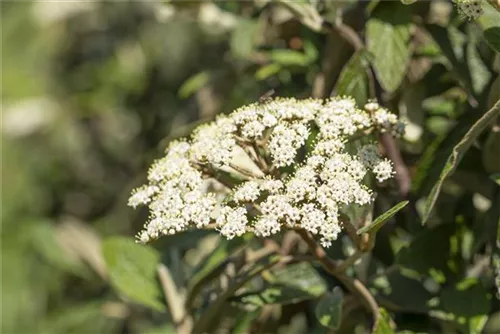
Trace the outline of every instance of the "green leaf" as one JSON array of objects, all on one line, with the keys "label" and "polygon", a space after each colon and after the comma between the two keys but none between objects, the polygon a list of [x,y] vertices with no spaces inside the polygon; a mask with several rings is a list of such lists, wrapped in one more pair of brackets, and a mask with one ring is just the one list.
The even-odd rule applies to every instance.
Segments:
[{"label": "green leaf", "polygon": [[317,318],[320,323],[324,326],[333,329],[337,329],[340,327],[342,316],[342,312],[343,294],[341,288],[335,287],[331,293],[327,292],[320,300],[316,307],[315,312]]},{"label": "green leaf", "polygon": [[[105,301],[91,301],[93,302],[79,304],[69,307],[58,309],[46,318],[42,326],[41,333],[82,333],[112,333],[119,329],[120,323],[118,319],[107,316],[104,314],[103,309],[105,305]],[[126,312],[126,305],[122,305],[116,306],[118,309],[122,306]]]},{"label": "green leaf", "polygon": [[210,78],[209,73],[205,71],[203,71],[187,79],[182,85],[179,89],[178,94],[180,98],[185,99],[189,97],[200,89],[207,84]]},{"label": "green leaf", "polygon": [[385,309],[381,308],[380,311],[380,317],[377,321],[374,327],[373,332],[375,334],[391,334],[395,333],[393,329],[392,320],[390,316]]},{"label": "green leaf", "polygon": [[272,282],[276,284],[282,284],[306,291],[315,295],[320,295],[326,292],[327,286],[325,282],[311,264],[305,262],[287,266],[284,268],[272,270],[273,277]]},{"label": "green leaf", "polygon": [[281,4],[289,9],[295,16],[300,22],[312,30],[318,32],[322,30],[323,23],[323,19],[314,6],[310,4],[297,1],[276,0],[276,2]]},{"label": "green leaf", "polygon": [[259,25],[257,21],[245,19],[240,19],[237,24],[231,35],[230,44],[232,54],[237,57],[245,59],[251,54],[254,48],[255,44],[256,37],[259,29]]},{"label": "green leaf", "polygon": [[354,97],[358,105],[364,105],[368,99],[368,77],[367,70],[369,66],[365,51],[358,51],[353,55],[340,74],[335,87],[335,91],[337,95],[341,96],[345,95]]},{"label": "green leaf", "polygon": [[496,174],[494,174],[490,176],[491,179],[500,186],[500,173]]},{"label": "green leaf", "polygon": [[429,308],[427,303],[433,296],[424,286],[422,281],[404,270],[398,269],[399,270],[390,271],[374,278],[370,284],[370,290],[374,290],[377,300],[385,301],[395,305],[403,311],[426,314],[428,312]]},{"label": "green leaf", "polygon": [[121,237],[112,237],[105,240],[102,247],[104,256],[108,269],[111,283],[115,289],[133,301],[153,308],[162,312],[165,308],[164,304],[160,302],[161,288],[157,280],[157,266],[160,262],[160,256],[157,251],[150,247],[135,243],[133,239]]},{"label": "green leaf", "polygon": [[408,45],[410,38],[411,17],[409,8],[393,1],[378,4],[367,24],[367,43],[368,50],[373,56],[373,67],[382,87],[389,92],[393,92],[398,88],[405,76],[410,57],[410,53]]},{"label": "green leaf", "polygon": [[244,243],[243,238],[237,238],[232,240],[222,239],[217,247],[202,261],[200,266],[195,270],[195,274],[190,278],[189,285],[190,289],[201,281],[205,279],[208,275],[213,276],[217,276],[223,269],[222,265],[227,261],[228,257],[237,255],[241,249],[241,247]]},{"label": "green leaf", "polygon": [[410,5],[416,2],[418,0],[401,0],[402,3],[406,5]]},{"label": "green leaf", "polygon": [[481,332],[486,322],[488,314],[490,310],[490,302],[487,291],[476,279],[470,278],[446,287],[441,291],[439,308],[447,314],[447,319],[452,320],[457,326],[461,330],[466,333],[477,334]]},{"label": "green leaf", "polygon": [[400,202],[384,213],[376,218],[372,223],[358,230],[357,233],[359,235],[363,233],[371,232],[375,232],[382,227],[382,225],[390,219],[398,212],[404,208],[410,202],[408,201],[404,201]]},{"label": "green leaf", "polygon": [[62,249],[60,244],[56,237],[56,231],[54,227],[50,222],[41,221],[35,223],[30,231],[30,235],[32,239],[32,244],[36,251],[50,264],[59,269],[84,277],[88,276],[88,271],[80,259],[69,257],[66,252]]},{"label": "green leaf", "polygon": [[253,292],[245,293],[237,296],[232,300],[241,305],[242,303],[247,310],[254,310],[267,304],[287,304],[296,303],[305,300],[315,299],[324,294],[327,290],[327,286],[325,282],[313,267],[307,263],[301,263],[288,266],[282,269],[276,269],[271,271],[271,276],[266,278],[266,283],[263,289]]},{"label": "green leaf", "polygon": [[489,82],[492,75],[489,69],[484,62],[479,52],[478,48],[481,38],[481,31],[477,26],[467,25],[467,33],[468,41],[466,49],[466,56],[467,65],[470,75],[472,88],[474,93],[478,95],[481,94]]},{"label": "green leaf", "polygon": [[429,218],[431,212],[437,200],[445,179],[455,170],[466,152],[483,130],[500,115],[500,101],[499,101],[474,124],[460,141],[454,148],[445,165],[437,182],[432,189],[427,199],[424,213],[423,222],[425,224]]},{"label": "green leaf", "polygon": [[414,271],[423,275],[433,275],[438,282],[444,282],[450,276],[459,272],[461,265],[459,261],[460,256],[456,234],[457,230],[457,224],[448,223],[440,225],[432,229],[428,229],[417,235],[413,241],[408,245],[402,248],[396,255],[396,263],[403,267]]},{"label": "green leaf", "polygon": [[500,27],[496,26],[498,27],[495,27],[489,28],[484,31],[484,37],[487,42],[490,46],[491,48],[497,52],[500,52]]},{"label": "green leaf", "polygon": [[277,74],[282,68],[283,67],[279,64],[275,63],[271,63],[260,68],[255,74],[255,78],[258,80],[264,80],[268,78],[273,75]]},{"label": "green leaf", "polygon": [[287,49],[277,49],[270,51],[270,59],[274,62],[280,65],[287,66],[299,66],[304,67],[310,64],[311,60],[308,55],[305,54],[298,51]]},{"label": "green leaf", "polygon": [[305,289],[300,289],[296,287],[279,284],[270,284],[260,291],[242,294],[232,299],[239,304],[243,304],[246,310],[252,310],[270,304],[281,304],[279,305],[294,304],[306,300],[316,299],[321,295],[314,291],[311,292]]}]

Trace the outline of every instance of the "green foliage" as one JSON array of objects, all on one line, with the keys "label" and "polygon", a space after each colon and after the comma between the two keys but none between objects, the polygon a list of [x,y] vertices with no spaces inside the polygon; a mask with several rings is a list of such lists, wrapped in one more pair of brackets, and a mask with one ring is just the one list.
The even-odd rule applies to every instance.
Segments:
[{"label": "green foliage", "polygon": [[405,76],[410,56],[408,44],[410,38],[411,16],[408,7],[399,4],[395,2],[380,3],[372,13],[372,15],[367,24],[367,47],[369,52],[373,55],[373,59],[372,63],[376,74],[383,88],[389,92],[394,92],[400,85]]},{"label": "green foliage", "polygon": [[369,65],[367,51],[357,51],[351,58],[342,71],[336,84],[335,89],[336,93],[341,96],[350,96],[354,97],[358,105],[363,105],[367,102],[369,94],[369,80],[367,71],[369,71]]},{"label": "green foliage", "polygon": [[488,111],[472,126],[461,140],[454,146],[453,150],[441,172],[439,179],[431,191],[426,202],[426,206],[423,218],[423,224],[429,219],[432,210],[437,200],[445,179],[455,170],[466,152],[476,139],[484,130],[488,126],[500,115],[500,101],[499,101]]},{"label": "green foliage", "polygon": [[302,262],[301,264],[291,265],[279,270],[273,270],[267,278],[264,288],[258,291],[246,293],[238,296],[234,299],[237,303],[244,305],[245,309],[254,309],[269,304],[279,304],[284,305],[297,303],[306,300],[313,300],[324,294],[327,289],[326,284],[311,265]]},{"label": "green foliage", "polygon": [[318,320],[323,326],[333,329],[337,329],[340,327],[342,314],[342,309],[343,295],[342,291],[339,287],[335,287],[332,292],[327,292],[319,301],[317,307],[316,305],[315,313]]},{"label": "green foliage", "polygon": [[462,331],[468,333],[481,333],[487,319],[487,315],[490,309],[490,299],[485,288],[474,278],[463,280],[453,285],[451,285],[443,289],[440,295],[440,307],[444,313],[435,313],[436,315],[454,323]]},{"label": "green foliage", "polygon": [[450,275],[458,274],[460,267],[458,250],[459,241],[456,235],[457,231],[457,226],[451,223],[449,224],[443,224],[432,229],[428,229],[417,235],[411,243],[400,250],[397,255],[396,262],[403,267],[414,271],[422,275],[427,275],[431,276],[440,283],[444,283]]},{"label": "green foliage", "polygon": [[392,320],[390,316],[385,309],[381,309],[380,311],[381,315],[376,324],[373,333],[376,334],[390,334],[394,333],[393,327],[392,324]]},{"label": "green foliage", "polygon": [[485,30],[484,31],[484,37],[485,39],[491,47],[493,49],[498,52],[500,52],[500,27],[496,26],[497,27],[492,27]]},{"label": "green foliage", "polygon": [[376,218],[375,220],[368,225],[358,230],[357,233],[358,235],[364,233],[369,233],[367,232],[373,233],[377,232],[382,226],[385,223],[390,219],[398,212],[408,205],[409,201],[404,201],[400,202],[384,213]]},{"label": "green foliage", "polygon": [[160,300],[161,290],[156,278],[157,268],[160,258],[159,254],[153,249],[149,247],[139,245],[129,238],[116,237],[112,237],[105,240],[103,244],[103,253],[109,272],[111,282],[117,291],[133,301],[146,305],[160,311],[166,309]]},{"label": "green foliage", "polygon": [[[399,1],[257,1],[251,2],[105,2],[54,4],[47,2],[2,2],[2,230],[0,243],[2,256],[2,332],[9,333],[284,333],[440,333],[500,333],[500,311],[493,258],[499,254],[500,196],[499,158],[500,76],[500,11],[484,1],[484,14],[475,22],[459,18],[451,2]],[[345,276],[363,283],[381,307],[378,320],[344,281],[324,269],[309,247],[293,232],[270,239],[250,238],[219,239],[209,230],[192,231],[163,238],[146,247],[132,241],[146,213],[125,207],[130,190],[147,178],[146,166],[162,155],[170,140],[184,136],[202,122],[256,100],[272,88],[277,96],[298,97],[352,95],[360,106],[372,98],[407,121],[406,134],[395,141],[411,177],[412,188],[408,196],[399,196],[398,182],[384,182],[375,186],[376,199],[373,208],[342,208],[346,212],[359,212],[351,223],[359,231],[343,231],[326,253],[337,267],[346,263]],[[162,262],[171,275],[174,292],[164,287],[156,270]],[[174,311],[184,311],[186,323],[174,322]],[[308,144],[309,149],[319,129],[312,128]],[[221,171],[232,183],[244,180]],[[368,254],[358,250],[375,242]],[[362,44],[353,46],[352,36],[358,37]],[[376,140],[375,134],[368,134],[365,141]],[[380,151],[391,153],[383,144]]]}]

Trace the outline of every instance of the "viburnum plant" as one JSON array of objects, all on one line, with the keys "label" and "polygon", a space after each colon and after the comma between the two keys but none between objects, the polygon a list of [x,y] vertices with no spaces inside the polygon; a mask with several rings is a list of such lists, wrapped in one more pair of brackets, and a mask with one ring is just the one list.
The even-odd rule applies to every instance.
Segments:
[{"label": "viburnum plant", "polygon": [[394,171],[391,161],[381,157],[375,139],[377,134],[387,132],[397,136],[403,133],[404,126],[394,114],[372,101],[359,110],[352,98],[344,97],[325,100],[282,98],[241,107],[227,116],[219,116],[214,122],[197,127],[190,138],[171,143],[165,156],[152,165],[148,174],[149,183],[135,190],[129,200],[129,206],[148,205],[151,217],[137,237],[138,241],[146,243],[163,235],[175,234],[190,228],[214,228],[229,240],[249,232],[261,237],[268,237],[286,229],[303,229],[318,238],[324,247],[330,246],[346,223],[348,208],[366,206],[372,203],[376,194],[373,189],[375,182],[383,182],[393,177]]}]

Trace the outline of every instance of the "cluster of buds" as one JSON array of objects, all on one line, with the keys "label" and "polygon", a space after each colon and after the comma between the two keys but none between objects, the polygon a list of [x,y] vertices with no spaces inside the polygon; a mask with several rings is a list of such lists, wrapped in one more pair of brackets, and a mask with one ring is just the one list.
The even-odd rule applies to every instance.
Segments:
[{"label": "cluster of buds", "polygon": [[469,20],[475,20],[479,18],[484,12],[483,5],[483,0],[453,0],[457,8],[459,15]]},{"label": "cluster of buds", "polygon": [[353,99],[344,97],[325,100],[309,99],[279,98],[245,106],[226,116],[220,116],[213,122],[198,127],[189,138],[171,143],[165,156],[154,163],[148,172],[148,184],[134,190],[129,200],[129,206],[147,205],[151,216],[137,237],[139,242],[146,243],[163,235],[175,234],[191,227],[200,228],[212,227],[228,239],[251,233],[265,238],[286,229],[303,229],[315,235],[326,248],[337,238],[342,226],[341,215],[348,207],[369,205],[374,200],[373,183],[386,181],[394,176],[393,164],[379,155],[378,147],[372,139],[377,133],[388,132],[398,135],[402,133],[403,126],[396,116],[372,101],[360,110]]}]

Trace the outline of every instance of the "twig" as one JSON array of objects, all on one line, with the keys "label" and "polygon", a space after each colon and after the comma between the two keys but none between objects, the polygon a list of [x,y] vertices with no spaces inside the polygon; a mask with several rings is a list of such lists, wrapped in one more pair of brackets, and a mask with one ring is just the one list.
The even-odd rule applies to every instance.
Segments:
[{"label": "twig", "polygon": [[330,25],[327,27],[335,31],[350,44],[354,48],[355,52],[364,48],[364,43],[357,32],[351,27],[347,25],[342,22],[342,18],[339,14],[336,18],[334,25]]},{"label": "twig", "polygon": [[351,266],[363,256],[366,253],[360,250],[356,250],[355,253],[348,258],[337,267],[337,270],[341,272],[345,272],[345,270]]},{"label": "twig", "polygon": [[374,323],[377,323],[380,317],[380,312],[378,304],[368,289],[364,285],[362,282],[357,279],[347,276],[344,272],[340,271],[338,266],[333,260],[329,258],[324,249],[311,237],[307,231],[303,230],[298,230],[297,232],[304,240],[307,243],[314,255],[319,261],[325,270],[344,284],[349,291],[359,297],[365,308],[373,314]]},{"label": "twig", "polygon": [[256,269],[254,268],[240,274],[224,293],[221,294],[211,305],[206,312],[203,313],[194,326],[192,333],[205,333],[212,324],[215,319],[215,317],[229,297],[230,297],[239,289],[248,282],[255,277],[274,266],[278,265],[282,265],[297,261],[309,260],[309,257],[302,257],[287,256],[283,257],[279,257]]},{"label": "twig", "polygon": [[388,157],[394,164],[395,169],[396,173],[395,177],[399,187],[399,192],[402,198],[406,199],[411,189],[411,179],[409,171],[402,157],[399,149],[394,139],[390,133],[386,132],[387,133],[381,133],[379,137]]},{"label": "twig", "polygon": [[164,265],[160,264],[157,269],[160,282],[164,292],[165,300],[168,306],[174,324],[178,333],[182,334],[186,333],[190,333],[193,326],[193,319],[188,315],[184,306],[184,298],[178,290],[168,268]]}]

